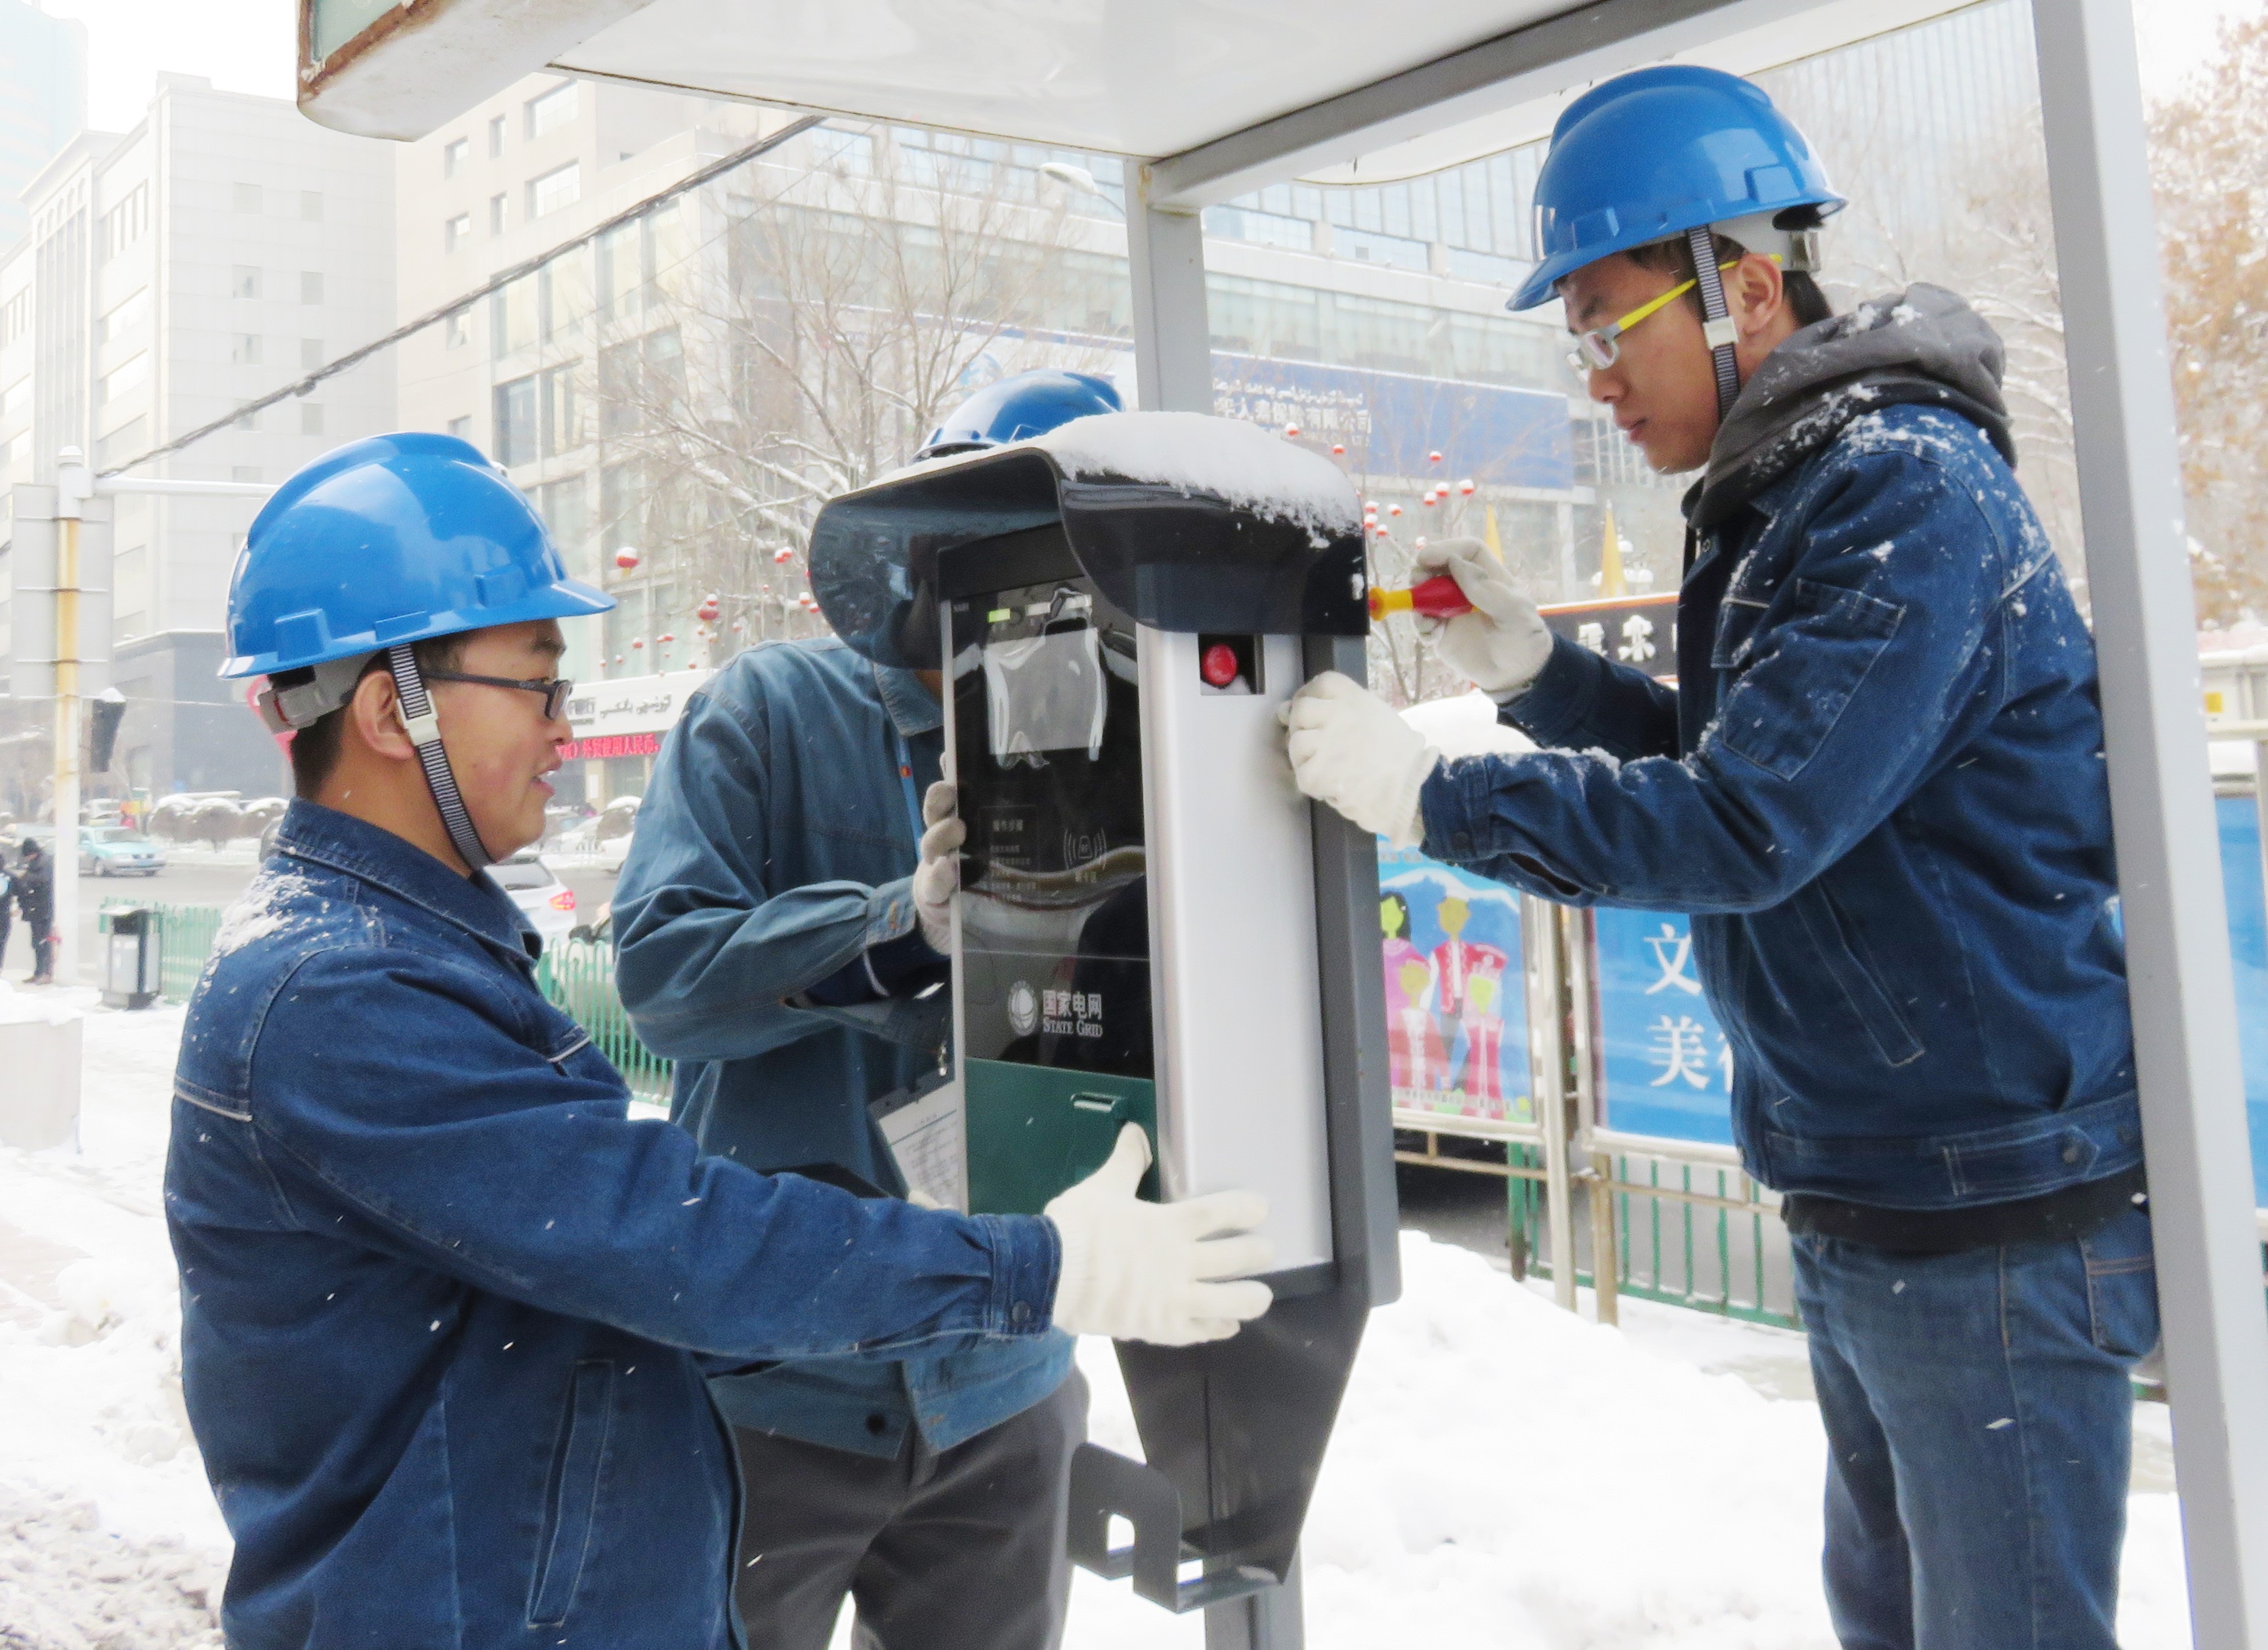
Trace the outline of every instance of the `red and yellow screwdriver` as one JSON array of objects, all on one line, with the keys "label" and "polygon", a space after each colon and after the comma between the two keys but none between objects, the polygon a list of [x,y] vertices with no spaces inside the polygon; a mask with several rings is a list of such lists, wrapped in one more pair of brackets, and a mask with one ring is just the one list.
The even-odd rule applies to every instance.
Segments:
[{"label": "red and yellow screwdriver", "polygon": [[1381,622],[1389,615],[1402,611],[1442,620],[1472,611],[1473,606],[1454,578],[1445,573],[1427,578],[1410,587],[1396,589],[1373,587],[1368,593],[1369,612],[1373,622]]}]

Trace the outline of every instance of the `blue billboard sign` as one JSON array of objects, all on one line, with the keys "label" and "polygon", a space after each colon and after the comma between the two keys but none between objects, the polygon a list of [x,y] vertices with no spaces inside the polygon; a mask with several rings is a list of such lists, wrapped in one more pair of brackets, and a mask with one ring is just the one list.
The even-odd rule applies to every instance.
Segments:
[{"label": "blue billboard sign", "polygon": [[1397,1108],[1499,1121],[1533,1121],[1528,1078],[1528,1042],[1519,895],[1508,887],[1410,851],[1380,850],[1381,910],[1391,1088]]},{"label": "blue billboard sign", "polygon": [[1703,995],[1686,917],[1602,908],[1594,910],[1602,1122],[1614,1131],[1689,1141],[1730,1144],[1731,1050]]},{"label": "blue billboard sign", "polygon": [[1216,351],[1212,357],[1215,413],[1278,428],[1297,425],[1303,443],[1324,449],[1342,444],[1347,469],[1354,475],[1427,481],[1472,479],[1480,484],[1566,490],[1574,485],[1574,457],[1568,399],[1565,394],[1526,388]]},{"label": "blue billboard sign", "polygon": [[2268,1207],[2268,910],[2264,910],[2263,866],[2257,814],[2250,797],[2220,797],[2215,801],[2236,1001],[2241,1055],[2256,1193],[2256,1206]]}]

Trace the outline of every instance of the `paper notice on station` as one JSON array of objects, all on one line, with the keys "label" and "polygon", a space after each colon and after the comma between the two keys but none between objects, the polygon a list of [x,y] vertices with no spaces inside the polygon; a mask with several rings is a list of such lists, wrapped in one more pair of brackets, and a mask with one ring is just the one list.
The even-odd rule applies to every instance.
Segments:
[{"label": "paper notice on station", "polygon": [[878,1123],[909,1189],[917,1190],[944,1207],[967,1212],[966,1145],[961,1091],[960,1082],[952,1080],[886,1111],[876,1106]]}]

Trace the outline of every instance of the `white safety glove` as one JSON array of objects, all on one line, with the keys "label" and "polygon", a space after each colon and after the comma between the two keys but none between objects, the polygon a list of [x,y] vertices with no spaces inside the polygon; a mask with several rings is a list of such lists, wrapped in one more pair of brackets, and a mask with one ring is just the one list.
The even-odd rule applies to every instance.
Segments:
[{"label": "white safety glove", "polygon": [[940,955],[950,955],[952,944],[951,905],[959,884],[959,851],[965,840],[965,827],[956,814],[957,793],[955,785],[942,780],[930,786],[924,799],[923,814],[925,829],[919,843],[920,862],[910,884],[923,937]]},{"label": "white safety glove", "polygon": [[1263,1270],[1273,1257],[1272,1243],[1250,1231],[1266,1219],[1266,1199],[1250,1191],[1219,1192],[1169,1204],[1143,1203],[1135,1193],[1152,1160],[1147,1137],[1138,1125],[1129,1123],[1103,1168],[1049,1201],[1043,1212],[1059,1234],[1061,1267],[1052,1314],[1054,1324],[1068,1332],[1179,1346],[1228,1337],[1246,1321],[1264,1314],[1273,1300],[1270,1286],[1243,1275]]},{"label": "white safety glove", "polygon": [[1431,642],[1442,659],[1502,705],[1525,691],[1550,659],[1553,638],[1533,600],[1517,588],[1507,569],[1481,539],[1451,538],[1428,543],[1415,553],[1417,566],[1426,575],[1447,572],[1473,605],[1474,611],[1442,620],[1420,616],[1416,622],[1421,637]]},{"label": "white safety glove", "polygon": [[1418,846],[1424,836],[1418,794],[1440,760],[1440,753],[1381,699],[1340,672],[1325,672],[1302,686],[1279,714],[1289,731],[1287,748],[1297,784],[1303,793],[1329,806],[1358,826],[1387,838],[1396,849]]}]

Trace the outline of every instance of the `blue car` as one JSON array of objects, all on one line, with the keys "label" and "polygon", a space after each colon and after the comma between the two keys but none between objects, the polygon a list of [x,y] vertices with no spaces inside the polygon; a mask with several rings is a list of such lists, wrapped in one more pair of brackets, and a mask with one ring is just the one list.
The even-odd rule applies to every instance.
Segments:
[{"label": "blue car", "polygon": [[79,860],[81,874],[105,877],[136,874],[155,877],[166,864],[161,849],[151,837],[129,826],[113,825],[84,827],[79,833]]}]

